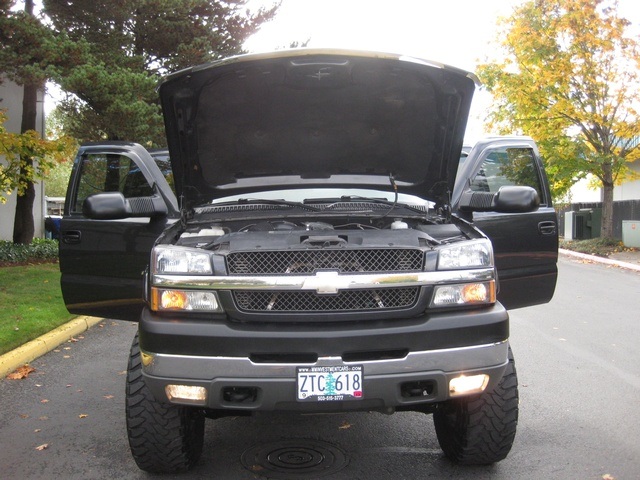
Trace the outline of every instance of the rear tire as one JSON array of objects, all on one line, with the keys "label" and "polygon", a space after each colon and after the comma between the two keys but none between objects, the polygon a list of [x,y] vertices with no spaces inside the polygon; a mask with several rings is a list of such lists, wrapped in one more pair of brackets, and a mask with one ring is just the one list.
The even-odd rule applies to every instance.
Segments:
[{"label": "rear tire", "polygon": [[143,378],[140,352],[137,333],[132,344],[128,367],[126,393],[126,409],[127,431],[132,455],[139,468],[147,472],[160,473],[172,473],[188,471],[198,460],[202,451],[204,435],[204,416],[200,411],[191,407],[178,406],[157,401],[146,386]]},{"label": "rear tire", "polygon": [[507,367],[503,376],[496,388],[478,395],[449,400],[440,405],[433,416],[436,433],[440,445],[446,456],[455,463],[466,465],[483,465],[495,463],[505,458],[511,449],[515,437],[518,418],[519,403],[517,378],[514,359],[510,347]]}]

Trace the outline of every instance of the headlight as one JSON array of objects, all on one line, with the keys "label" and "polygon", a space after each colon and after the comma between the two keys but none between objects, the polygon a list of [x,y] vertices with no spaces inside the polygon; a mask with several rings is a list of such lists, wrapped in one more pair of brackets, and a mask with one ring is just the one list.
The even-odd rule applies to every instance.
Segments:
[{"label": "headlight", "polygon": [[472,268],[489,267],[493,266],[493,253],[490,241],[485,239],[463,242],[439,249],[437,270],[450,270]]},{"label": "headlight", "polygon": [[[152,266],[152,274],[157,275],[173,274],[178,275],[209,275],[213,273],[210,255],[207,251],[169,246],[158,246],[153,249]],[[184,311],[221,313],[223,311],[216,292],[207,290],[186,290],[178,288],[151,286],[150,307],[153,311]]]},{"label": "headlight", "polygon": [[151,289],[151,309],[155,311],[183,311],[206,312],[223,312],[216,292],[206,291],[174,290],[155,288]]},{"label": "headlight", "polygon": [[206,252],[173,247],[164,246],[154,248],[153,262],[154,274],[212,274],[210,255]]},{"label": "headlight", "polygon": [[433,307],[442,307],[466,305],[473,305],[490,304],[495,303],[496,299],[495,286],[495,281],[492,280],[487,282],[479,282],[451,285],[444,285],[436,286],[431,305]]}]

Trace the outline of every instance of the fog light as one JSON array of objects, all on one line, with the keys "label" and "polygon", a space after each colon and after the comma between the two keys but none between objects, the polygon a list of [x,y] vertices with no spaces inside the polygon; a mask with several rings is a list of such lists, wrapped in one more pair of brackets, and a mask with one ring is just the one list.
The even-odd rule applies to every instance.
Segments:
[{"label": "fog light", "polygon": [[455,396],[467,395],[477,393],[484,391],[489,381],[489,375],[483,374],[468,376],[462,375],[450,380],[449,389],[450,396],[454,397]]},{"label": "fog light", "polygon": [[199,386],[175,385],[167,385],[165,388],[166,395],[170,401],[176,400],[201,403],[205,404],[207,396],[206,388]]}]

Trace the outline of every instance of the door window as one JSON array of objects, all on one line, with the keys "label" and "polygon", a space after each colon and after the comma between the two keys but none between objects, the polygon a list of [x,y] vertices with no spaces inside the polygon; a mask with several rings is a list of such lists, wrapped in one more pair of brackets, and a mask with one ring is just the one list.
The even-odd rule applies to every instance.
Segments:
[{"label": "door window", "polygon": [[530,186],[538,192],[540,199],[544,198],[533,151],[529,148],[505,148],[492,151],[483,162],[479,171],[470,184],[470,190],[495,193],[503,186]]},{"label": "door window", "polygon": [[148,150],[169,185],[172,191],[175,193],[175,184],[169,155],[166,150]]},{"label": "door window", "polygon": [[82,205],[86,197],[94,193],[111,192],[120,192],[127,198],[152,196],[153,191],[137,164],[129,157],[119,154],[87,154],[82,157],[81,161],[78,186],[75,199],[72,203],[71,211],[77,213],[82,212]]}]

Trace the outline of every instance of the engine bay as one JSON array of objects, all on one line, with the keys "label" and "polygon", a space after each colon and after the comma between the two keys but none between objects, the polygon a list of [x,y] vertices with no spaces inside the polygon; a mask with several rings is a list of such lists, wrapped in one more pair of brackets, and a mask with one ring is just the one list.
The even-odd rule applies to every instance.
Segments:
[{"label": "engine bay", "polygon": [[297,220],[277,218],[249,220],[233,220],[208,223],[201,220],[189,224],[176,237],[175,245],[194,248],[218,249],[226,247],[232,250],[247,249],[345,247],[377,247],[382,248],[391,246],[414,247],[430,247],[481,237],[480,233],[465,222],[435,223],[413,218],[391,218],[381,222],[370,222],[365,219],[356,219],[341,217],[334,217],[330,220],[325,218],[312,220],[306,219]]}]

